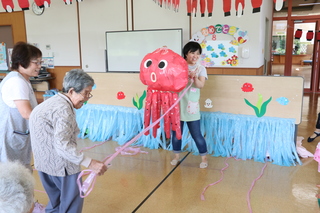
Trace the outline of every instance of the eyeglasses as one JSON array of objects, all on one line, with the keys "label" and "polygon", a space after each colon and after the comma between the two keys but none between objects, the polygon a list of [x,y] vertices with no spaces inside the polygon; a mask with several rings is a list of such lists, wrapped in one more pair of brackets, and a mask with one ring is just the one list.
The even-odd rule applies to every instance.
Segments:
[{"label": "eyeglasses", "polygon": [[84,95],[80,93],[79,94],[84,98],[88,98],[89,99],[93,97],[94,96],[90,93],[89,93],[85,95]]},{"label": "eyeglasses", "polygon": [[37,65],[38,66],[42,65],[43,63],[43,61],[38,62],[40,61],[31,61],[31,63],[33,63]]}]

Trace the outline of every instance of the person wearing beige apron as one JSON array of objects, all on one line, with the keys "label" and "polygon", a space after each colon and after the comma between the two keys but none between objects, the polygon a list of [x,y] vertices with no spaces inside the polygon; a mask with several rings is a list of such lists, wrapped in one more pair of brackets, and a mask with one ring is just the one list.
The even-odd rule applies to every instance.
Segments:
[{"label": "person wearing beige apron", "polygon": [[31,145],[29,133],[29,127],[28,120],[32,110],[37,105],[37,101],[32,87],[29,78],[38,76],[41,66],[42,53],[38,48],[29,44],[23,42],[19,42],[14,46],[12,54],[12,61],[11,72],[4,78],[0,84],[0,110],[1,114],[0,125],[0,162],[14,161],[18,161],[31,170],[30,161],[31,163]]},{"label": "person wearing beige apron", "polygon": [[[207,157],[207,144],[201,132],[200,127],[200,108],[199,104],[200,96],[200,89],[203,88],[208,77],[205,67],[197,63],[200,57],[202,50],[200,44],[196,42],[190,41],[184,46],[183,50],[183,54],[188,64],[189,74],[189,82],[185,89],[179,93],[181,94],[184,93],[191,83],[192,85],[190,88],[185,94],[180,101],[180,118],[181,132],[183,132],[183,127],[185,122],[186,122],[190,133],[198,149],[201,160],[199,167],[203,169],[207,168],[208,164]],[[180,160],[180,156],[182,145],[182,141],[177,139],[175,131],[172,131],[172,145],[175,156],[171,163],[172,165],[176,165]]]}]

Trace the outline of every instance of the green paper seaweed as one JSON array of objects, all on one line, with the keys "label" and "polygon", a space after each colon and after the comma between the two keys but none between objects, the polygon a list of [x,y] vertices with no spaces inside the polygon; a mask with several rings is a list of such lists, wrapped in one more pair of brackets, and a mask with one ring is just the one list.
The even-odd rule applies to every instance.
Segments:
[{"label": "green paper seaweed", "polygon": [[252,104],[246,99],[244,99],[246,104],[253,108],[257,117],[262,117],[266,112],[267,106],[272,99],[272,97],[270,97],[267,101],[263,102],[263,98],[261,94],[258,94],[258,101],[255,107],[253,104]]},{"label": "green paper seaweed", "polygon": [[143,102],[146,96],[146,92],[145,89],[141,97],[139,98],[138,94],[137,93],[135,97],[133,97],[133,105],[138,108],[139,111],[143,106]]}]

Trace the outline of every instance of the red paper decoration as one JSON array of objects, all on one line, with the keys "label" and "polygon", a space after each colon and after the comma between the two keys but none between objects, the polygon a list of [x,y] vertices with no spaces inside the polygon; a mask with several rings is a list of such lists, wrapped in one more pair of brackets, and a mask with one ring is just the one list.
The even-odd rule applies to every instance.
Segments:
[{"label": "red paper decoration", "polygon": [[317,41],[320,41],[320,31],[318,31],[317,33],[316,31],[316,36],[315,37]]},{"label": "red paper decoration", "polygon": [[231,0],[223,0],[223,4],[224,16],[227,17],[225,16],[229,16],[232,14],[230,13],[231,7]]},{"label": "red paper decoration", "polygon": [[294,36],[295,36],[295,39],[300,39],[302,35],[302,29],[297,29]]},{"label": "red paper decoration", "polygon": [[7,11],[5,12],[13,12],[14,6],[13,1],[11,0],[2,0],[2,4],[3,8]]},{"label": "red paper decoration", "polygon": [[260,8],[262,4],[262,0],[251,0],[252,8],[253,6],[253,11],[251,12],[255,13],[260,12]]},{"label": "red paper decoration", "polygon": [[29,10],[29,0],[18,0],[19,7],[23,10]]},{"label": "red paper decoration", "polygon": [[[243,15],[243,13],[245,6],[245,1],[243,0],[236,0],[235,2],[236,16],[238,16],[238,13],[241,12],[240,16],[241,15]],[[240,3],[242,7],[242,11],[238,11],[239,9],[239,7]]]},{"label": "red paper decoration", "polygon": [[207,5],[208,17],[211,17],[212,16],[213,8],[214,5],[213,0],[207,0]]},{"label": "red paper decoration", "polygon": [[187,15],[190,16],[191,16],[191,13],[194,12],[194,13],[196,12],[197,0],[188,0],[186,1],[187,7]]},{"label": "red paper decoration", "polygon": [[306,37],[307,41],[311,41],[313,39],[314,35],[314,34],[313,30],[309,30],[306,35]]},{"label": "red paper decoration", "polygon": [[51,3],[51,0],[34,0],[34,1],[38,7],[42,8],[43,7],[49,7]]}]

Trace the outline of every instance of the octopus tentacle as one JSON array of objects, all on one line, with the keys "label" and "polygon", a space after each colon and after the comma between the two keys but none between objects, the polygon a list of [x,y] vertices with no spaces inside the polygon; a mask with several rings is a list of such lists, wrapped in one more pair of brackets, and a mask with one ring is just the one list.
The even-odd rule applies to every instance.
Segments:
[{"label": "octopus tentacle", "polygon": [[[172,108],[173,113],[172,122],[172,130],[176,132],[176,137],[179,141],[181,139],[182,133],[181,135],[180,118],[180,105],[178,104],[177,103],[173,109]],[[172,98],[172,103],[175,103],[178,99],[178,95],[177,93],[173,93]]]},{"label": "octopus tentacle", "polygon": [[[149,126],[150,124],[151,111],[152,101],[152,92],[149,88],[147,91],[147,97],[145,103],[144,121],[144,124],[145,128]],[[146,130],[145,135],[149,135],[149,131],[147,131]]]},{"label": "octopus tentacle", "polygon": [[[164,114],[168,111],[170,105],[169,98],[169,97],[171,93],[167,92],[162,92],[161,95],[162,102],[161,106]],[[171,133],[170,132],[170,123],[171,125],[170,119],[170,115],[168,112],[164,117],[164,128],[166,136],[166,138],[170,138]]]},{"label": "octopus tentacle", "polygon": [[[160,93],[158,91],[154,91],[156,92],[153,92],[152,97],[152,114],[151,112],[152,119],[152,123],[156,121],[159,117],[160,119],[160,102],[159,104],[160,97]],[[153,127],[153,137],[156,138],[157,134],[157,129],[161,126],[158,124]]]}]

